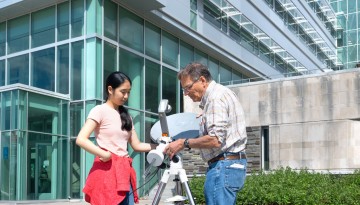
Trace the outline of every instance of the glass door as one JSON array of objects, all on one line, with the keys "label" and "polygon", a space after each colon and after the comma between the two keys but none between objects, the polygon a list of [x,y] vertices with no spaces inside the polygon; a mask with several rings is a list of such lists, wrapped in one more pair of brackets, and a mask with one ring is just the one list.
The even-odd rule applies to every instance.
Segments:
[{"label": "glass door", "polygon": [[42,200],[47,199],[51,199],[51,166],[52,168],[51,159],[52,148],[51,143],[36,143],[34,147],[31,148],[30,173],[31,178],[30,183],[30,192],[34,195],[34,199],[38,199]]}]

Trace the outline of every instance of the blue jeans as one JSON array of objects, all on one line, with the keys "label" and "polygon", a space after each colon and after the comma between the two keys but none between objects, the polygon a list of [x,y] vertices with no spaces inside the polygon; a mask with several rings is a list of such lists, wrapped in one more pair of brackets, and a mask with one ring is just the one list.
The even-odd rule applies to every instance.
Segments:
[{"label": "blue jeans", "polygon": [[210,165],[207,171],[204,190],[206,205],[235,205],[237,192],[241,190],[244,185],[246,176],[247,159],[241,159],[229,160],[225,159],[211,164]]},{"label": "blue jeans", "polygon": [[125,198],[124,199],[121,203],[118,204],[120,205],[134,205],[134,197],[132,193],[133,191],[131,184],[130,187],[130,192],[127,193]]}]

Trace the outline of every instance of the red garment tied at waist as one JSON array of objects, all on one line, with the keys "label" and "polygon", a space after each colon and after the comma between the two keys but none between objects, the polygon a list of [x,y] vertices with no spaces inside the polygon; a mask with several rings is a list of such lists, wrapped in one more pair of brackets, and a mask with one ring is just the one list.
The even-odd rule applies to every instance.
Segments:
[{"label": "red garment tied at waist", "polygon": [[93,165],[90,171],[85,184],[83,191],[85,194],[85,201],[93,205],[107,205],[118,204],[123,201],[126,196],[126,193],[130,191],[130,182],[133,189],[133,194],[135,203],[139,203],[138,195],[136,189],[136,174],[134,169],[132,166],[132,158],[126,157],[120,157],[116,155],[112,154],[112,158],[108,162],[104,162],[100,161],[99,157],[95,157]]}]

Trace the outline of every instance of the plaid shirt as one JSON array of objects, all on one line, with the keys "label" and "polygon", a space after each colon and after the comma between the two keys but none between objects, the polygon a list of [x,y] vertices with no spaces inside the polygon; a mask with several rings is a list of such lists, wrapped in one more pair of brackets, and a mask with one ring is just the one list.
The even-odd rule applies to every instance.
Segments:
[{"label": "plaid shirt", "polygon": [[211,159],[224,152],[239,152],[245,150],[247,139],[246,127],[244,118],[245,118],[243,109],[236,96],[230,89],[213,81],[209,85],[203,97],[202,98],[199,106],[203,111],[200,127],[200,136],[210,135],[209,136],[217,137],[219,141],[222,144],[220,148],[200,149],[201,155],[204,161],[208,161]]}]

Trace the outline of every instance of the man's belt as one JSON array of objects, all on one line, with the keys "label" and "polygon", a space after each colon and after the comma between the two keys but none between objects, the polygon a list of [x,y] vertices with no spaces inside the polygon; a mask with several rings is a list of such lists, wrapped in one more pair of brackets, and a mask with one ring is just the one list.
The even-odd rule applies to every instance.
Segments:
[{"label": "man's belt", "polygon": [[213,158],[208,161],[208,165],[210,166],[211,164],[216,162],[219,161],[227,159],[228,160],[242,159],[246,159],[246,154],[243,152],[239,152],[241,153],[234,153],[226,154],[226,157],[225,154],[221,154],[216,157]]}]

